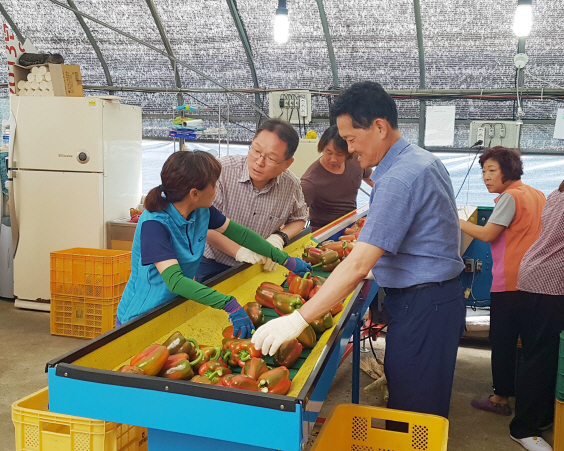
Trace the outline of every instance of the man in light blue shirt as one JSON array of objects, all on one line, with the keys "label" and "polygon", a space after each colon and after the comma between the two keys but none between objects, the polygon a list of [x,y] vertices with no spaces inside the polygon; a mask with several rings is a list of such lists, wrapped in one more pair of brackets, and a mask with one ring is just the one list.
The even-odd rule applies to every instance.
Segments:
[{"label": "man in light blue shirt", "polygon": [[349,152],[357,154],[362,168],[377,166],[371,178],[374,182],[366,223],[352,252],[333,272],[317,294],[300,309],[291,315],[270,321],[256,332],[252,340],[263,352],[273,354],[280,344],[299,335],[305,326],[345,298],[371,270],[377,282],[386,292],[385,306],[390,318],[386,340],[385,370],[390,393],[388,408],[448,416],[458,344],[465,325],[465,303],[458,277],[464,266],[459,255],[460,228],[451,181],[447,171],[438,158],[402,138],[398,128],[396,103],[377,82],[361,82],[351,86],[334,103],[331,113],[336,117],[340,135],[347,141]]}]

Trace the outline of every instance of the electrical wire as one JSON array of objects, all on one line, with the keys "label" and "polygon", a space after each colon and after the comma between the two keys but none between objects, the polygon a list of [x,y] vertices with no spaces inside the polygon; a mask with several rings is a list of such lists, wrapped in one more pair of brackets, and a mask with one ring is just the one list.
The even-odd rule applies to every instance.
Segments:
[{"label": "electrical wire", "polygon": [[455,197],[455,199],[457,198],[470,172],[479,153],[482,149],[480,148],[478,148],[471,165],[467,172],[461,185]]}]

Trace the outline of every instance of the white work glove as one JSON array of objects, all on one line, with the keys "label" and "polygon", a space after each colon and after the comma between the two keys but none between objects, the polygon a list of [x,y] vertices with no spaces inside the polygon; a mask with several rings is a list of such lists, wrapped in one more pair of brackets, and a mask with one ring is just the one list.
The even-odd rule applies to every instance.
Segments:
[{"label": "white work glove", "polygon": [[273,246],[281,250],[283,250],[284,245],[284,241],[282,237],[280,235],[276,234],[272,234],[265,240],[267,241]]},{"label": "white work glove", "polygon": [[238,262],[242,262],[252,264],[261,263],[261,264],[265,263],[267,258],[256,253],[244,247],[241,247],[236,254],[235,258]]},{"label": "white work glove", "polygon": [[280,317],[269,321],[257,329],[253,335],[251,340],[257,349],[261,349],[263,355],[274,355],[280,346],[284,343],[298,337],[308,324],[296,309],[292,314]]},{"label": "white work glove", "polygon": [[[276,234],[271,234],[266,240],[273,246],[283,251],[284,244],[284,240],[280,235]],[[263,271],[268,272],[274,271],[278,267],[278,263],[274,262],[271,258],[266,258],[266,261],[263,266]]]}]

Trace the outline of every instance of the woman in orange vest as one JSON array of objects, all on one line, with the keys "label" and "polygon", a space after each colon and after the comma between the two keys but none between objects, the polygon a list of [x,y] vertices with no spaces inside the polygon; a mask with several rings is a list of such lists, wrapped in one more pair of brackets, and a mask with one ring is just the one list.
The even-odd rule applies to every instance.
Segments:
[{"label": "woman in orange vest", "polygon": [[521,322],[519,314],[523,302],[522,293],[517,290],[517,280],[520,264],[525,253],[537,239],[541,230],[541,215],[546,199],[542,192],[522,183],[521,178],[523,171],[519,150],[497,146],[485,150],[479,161],[483,171],[483,180],[489,192],[501,194],[494,201],[496,205],[487,223],[483,226],[460,220],[461,229],[472,237],[491,244],[493,264],[492,271],[493,280],[491,289],[490,328],[489,336],[492,350],[491,360],[494,394],[486,398],[472,400],[472,407],[508,416],[513,413],[509,405],[509,397],[515,396],[515,365],[517,344],[521,329],[527,325]]}]

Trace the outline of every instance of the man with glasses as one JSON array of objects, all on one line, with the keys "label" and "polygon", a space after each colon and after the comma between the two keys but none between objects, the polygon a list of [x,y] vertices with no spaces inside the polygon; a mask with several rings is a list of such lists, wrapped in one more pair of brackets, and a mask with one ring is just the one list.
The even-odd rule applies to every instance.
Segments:
[{"label": "man with glasses", "polygon": [[[213,205],[229,218],[258,233],[273,245],[281,249],[296,235],[303,229],[308,218],[308,211],[301,188],[299,178],[287,170],[294,161],[293,157],[299,142],[299,136],[291,124],[277,119],[271,119],[262,124],[253,138],[248,155],[234,155],[221,158],[222,172],[217,184],[217,191]],[[276,263],[245,248],[228,239],[223,235],[210,230],[208,234],[206,247],[196,277],[196,281],[203,282],[241,262],[253,264],[260,263],[265,271],[271,271],[277,268]]]}]

